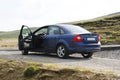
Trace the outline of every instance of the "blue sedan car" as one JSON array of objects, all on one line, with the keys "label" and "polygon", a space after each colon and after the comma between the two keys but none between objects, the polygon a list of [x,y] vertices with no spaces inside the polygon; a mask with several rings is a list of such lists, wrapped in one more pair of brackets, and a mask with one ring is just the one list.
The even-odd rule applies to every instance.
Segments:
[{"label": "blue sedan car", "polygon": [[80,53],[84,58],[88,58],[92,56],[94,52],[99,51],[101,47],[100,39],[100,35],[93,33],[90,32],[83,28],[79,26],[66,24],[57,24],[55,25],[49,25],[41,27],[33,32],[31,32],[31,31],[27,26],[23,25],[20,32],[18,42],[19,40],[19,50],[21,50],[23,55],[27,55],[29,51],[36,52],[54,53],[56,53],[59,58],[66,58],[71,54],[76,53]]}]

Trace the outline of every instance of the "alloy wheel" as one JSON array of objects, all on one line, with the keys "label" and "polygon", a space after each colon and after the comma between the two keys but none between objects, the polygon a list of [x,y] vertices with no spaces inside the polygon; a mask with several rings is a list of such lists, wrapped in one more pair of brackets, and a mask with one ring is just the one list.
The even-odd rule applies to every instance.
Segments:
[{"label": "alloy wheel", "polygon": [[66,58],[68,55],[66,48],[62,45],[61,45],[57,47],[57,54],[59,58]]}]

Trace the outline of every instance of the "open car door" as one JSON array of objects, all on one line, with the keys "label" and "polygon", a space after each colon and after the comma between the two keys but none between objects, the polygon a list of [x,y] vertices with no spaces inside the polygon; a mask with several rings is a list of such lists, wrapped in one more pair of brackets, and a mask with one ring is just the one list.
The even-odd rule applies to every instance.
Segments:
[{"label": "open car door", "polygon": [[19,37],[18,38],[18,42],[19,50],[27,50],[31,48],[31,43],[32,37],[32,33],[30,29],[31,28],[27,28],[29,27],[25,25],[22,25],[22,27],[20,31]]}]

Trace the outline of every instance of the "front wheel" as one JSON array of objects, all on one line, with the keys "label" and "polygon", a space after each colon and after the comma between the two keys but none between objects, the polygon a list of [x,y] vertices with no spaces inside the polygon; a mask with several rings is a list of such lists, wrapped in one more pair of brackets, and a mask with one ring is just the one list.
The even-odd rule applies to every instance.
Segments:
[{"label": "front wheel", "polygon": [[84,58],[88,58],[92,57],[93,53],[94,52],[83,52],[85,53],[81,53]]},{"label": "front wheel", "polygon": [[68,56],[68,52],[65,46],[63,45],[59,45],[56,50],[57,56],[60,58],[67,58]]},{"label": "front wheel", "polygon": [[22,55],[28,55],[28,50],[22,50]]}]

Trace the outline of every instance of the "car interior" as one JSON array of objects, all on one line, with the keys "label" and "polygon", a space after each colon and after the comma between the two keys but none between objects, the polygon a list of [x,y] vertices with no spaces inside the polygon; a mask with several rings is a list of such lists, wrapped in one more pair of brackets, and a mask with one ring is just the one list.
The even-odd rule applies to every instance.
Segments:
[{"label": "car interior", "polygon": [[47,35],[47,29],[49,28],[45,27],[39,30],[33,34],[32,43],[33,41],[32,45],[33,43],[33,48],[36,49],[38,49],[39,47],[39,49],[42,48],[43,48],[44,39],[44,35]]}]

